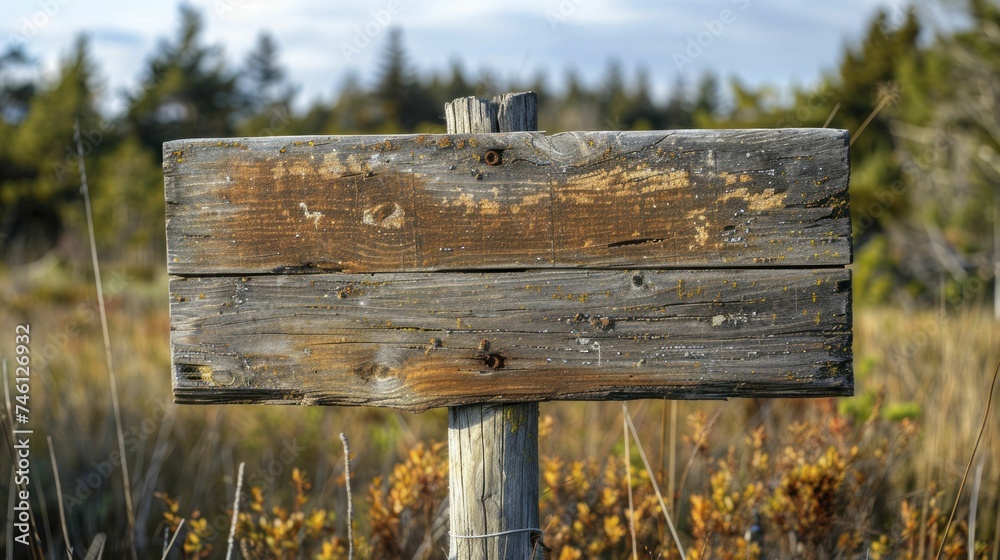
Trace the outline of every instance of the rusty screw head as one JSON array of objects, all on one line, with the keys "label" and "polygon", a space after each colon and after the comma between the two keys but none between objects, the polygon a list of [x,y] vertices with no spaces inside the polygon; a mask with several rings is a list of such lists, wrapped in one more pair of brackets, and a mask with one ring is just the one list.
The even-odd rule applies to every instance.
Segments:
[{"label": "rusty screw head", "polygon": [[488,165],[494,166],[502,164],[502,155],[500,151],[495,149],[491,149],[486,152],[483,157],[483,161]]}]

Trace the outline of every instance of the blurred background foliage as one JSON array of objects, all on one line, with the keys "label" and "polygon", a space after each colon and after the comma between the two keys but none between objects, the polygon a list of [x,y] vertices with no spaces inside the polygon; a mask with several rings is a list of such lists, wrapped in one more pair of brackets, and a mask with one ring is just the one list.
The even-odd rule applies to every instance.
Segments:
[{"label": "blurred background foliage", "polygon": [[[955,7],[967,24],[944,32],[923,23],[919,10],[877,15],[858,44],[846,44],[838,65],[811,87],[784,92],[767,86],[756,90],[706,72],[694,83],[609,61],[601,83],[587,85],[570,69],[560,90],[548,86],[545,74],[502,81],[491,69],[472,75],[456,60],[443,69],[419,66],[407,53],[402,30],[393,29],[382,38],[381,62],[371,76],[347,75],[334,95],[295,109],[296,89],[279,63],[280,45],[264,33],[244,61],[229,61],[220,46],[205,43],[202,14],[182,5],[175,35],[162,39],[134,87],[124,93],[125,109],[108,115],[99,108],[109,94],[97,79],[99,64],[90,53],[86,36],[79,37],[54,76],[41,77],[29,52],[10,46],[0,57],[0,252],[8,266],[31,262],[61,245],[69,256],[74,242],[81,238],[79,179],[72,130],[73,116],[81,119],[85,152],[91,166],[98,238],[103,257],[149,268],[162,266],[164,254],[162,189],[161,143],[177,138],[313,134],[444,133],[443,103],[463,95],[489,96],[507,91],[534,90],[540,94],[539,128],[551,133],[568,130],[782,127],[837,127],[853,133],[851,194],[856,242],[857,300],[863,303],[925,304],[939,301],[941,292],[957,298],[972,279],[992,279],[994,227],[1000,177],[1000,8],[993,1],[973,0]],[[651,91],[657,80],[670,81],[668,98],[658,100]]]},{"label": "blurred background foliage", "polygon": [[[41,375],[32,380],[32,418],[52,436],[51,452],[58,459],[69,537],[77,556],[98,531],[113,535],[106,556],[124,558],[132,544],[143,556],[158,553],[183,516],[189,527],[173,557],[221,556],[229,526],[237,464],[248,461],[239,528],[245,557],[306,557],[343,557],[346,497],[340,431],[351,440],[358,545],[375,556],[412,555],[445,547],[441,464],[446,415],[441,409],[416,416],[389,410],[309,407],[176,407],[170,401],[161,143],[176,138],[317,134],[444,133],[443,104],[457,97],[529,90],[539,92],[539,128],[547,131],[830,126],[849,130],[853,138],[851,194],[855,245],[855,336],[857,397],[834,400],[738,400],[726,403],[644,401],[630,405],[644,446],[658,456],[656,473],[692,557],[803,557],[803,550],[914,559],[947,541],[946,557],[996,557],[1000,532],[1000,458],[995,421],[977,461],[978,534],[969,498],[963,498],[959,524],[945,540],[943,522],[978,432],[988,383],[997,358],[997,322],[988,308],[994,282],[1000,200],[1000,6],[988,0],[949,3],[963,25],[938,30],[919,9],[879,14],[817,84],[784,92],[706,73],[693,82],[609,60],[601,82],[589,85],[570,69],[561,88],[550,87],[545,73],[505,80],[489,69],[471,74],[458,61],[436,68],[411,60],[401,29],[381,35],[381,63],[368,75],[347,75],[331,97],[301,105],[280,61],[280,45],[264,33],[244,60],[235,61],[206,40],[201,12],[181,7],[175,34],[163,39],[128,92],[108,93],[83,35],[51,75],[43,75],[28,50],[0,50],[0,332],[12,332],[16,322],[31,322]],[[544,403],[542,407],[543,519],[554,557],[628,558],[619,403]],[[120,467],[109,462],[117,449],[89,259],[73,126],[76,116],[81,124],[120,393],[135,510],[133,543],[129,543]],[[62,550],[53,468],[39,438],[32,470],[41,540],[52,558]],[[644,550],[674,558],[636,457],[630,457],[642,518],[636,521]],[[812,502],[787,499],[791,487],[821,490],[836,497]],[[813,536],[795,520],[806,515],[821,517],[829,531]],[[125,105],[114,115],[101,108],[119,94]],[[10,469],[0,461],[0,480],[8,484]],[[0,341],[0,357],[11,357],[6,337]],[[669,83],[667,97],[653,95],[660,83]],[[292,547],[265,554],[264,543]]]}]

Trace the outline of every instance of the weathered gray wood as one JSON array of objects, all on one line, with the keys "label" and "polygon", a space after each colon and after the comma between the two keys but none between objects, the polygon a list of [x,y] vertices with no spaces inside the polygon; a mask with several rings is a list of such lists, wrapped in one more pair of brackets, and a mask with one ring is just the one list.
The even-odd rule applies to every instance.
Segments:
[{"label": "weathered gray wood", "polygon": [[[450,525],[449,558],[454,560],[495,559],[529,560],[542,557],[541,534],[524,530],[539,528],[538,402],[486,404],[477,403],[449,408],[449,516]],[[532,91],[518,94],[506,94],[491,101],[470,97],[453,100],[445,106],[447,131],[453,133],[535,131],[537,126],[537,97]],[[484,338],[477,344],[485,366],[497,370],[506,366],[506,357],[493,348],[489,339]],[[489,166],[502,165],[502,151],[487,151],[483,159]],[[504,187],[504,195],[509,193],[511,187]]]},{"label": "weathered gray wood", "polygon": [[[475,97],[462,97],[445,104],[445,114],[447,133],[452,134],[496,133],[501,131],[499,127],[498,118],[499,108],[497,102]],[[516,129],[520,131],[533,130],[535,129]],[[506,132],[512,132],[509,128]]]},{"label": "weathered gray wood", "polygon": [[[164,146],[169,273],[181,275],[318,271],[384,272],[481,269],[566,268],[827,266],[848,264],[851,256],[848,203],[848,156],[846,131],[817,129],[565,133],[549,136],[535,132],[393,136],[332,136],[173,141]],[[519,117],[501,112],[476,116],[517,121]]]},{"label": "weathered gray wood", "polygon": [[844,269],[796,270],[750,270],[710,271],[603,271],[545,270],[503,273],[423,273],[360,275],[332,274],[173,278],[170,283],[175,397],[182,403],[271,403],[386,406],[415,411],[468,403],[558,399],[697,398],[845,395],[852,391],[851,360],[850,272]]},{"label": "weathered gray wood", "polygon": [[538,528],[539,507],[538,456],[538,403],[524,403],[513,405],[479,404],[449,408],[450,512],[450,559],[521,559],[542,558],[544,550],[540,532],[520,532],[475,539],[458,538],[454,535],[489,535],[522,528]]}]

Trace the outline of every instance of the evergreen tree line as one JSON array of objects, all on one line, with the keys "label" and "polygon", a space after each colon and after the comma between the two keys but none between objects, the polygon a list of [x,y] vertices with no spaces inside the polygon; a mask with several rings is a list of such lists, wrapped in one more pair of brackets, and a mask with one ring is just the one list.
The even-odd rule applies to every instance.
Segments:
[{"label": "evergreen tree line", "polygon": [[565,130],[784,127],[836,127],[852,131],[852,214],[856,246],[855,291],[861,301],[930,303],[944,293],[952,302],[987,299],[993,279],[995,225],[1000,218],[1000,7],[995,0],[968,0],[958,8],[967,26],[933,33],[924,13],[914,9],[876,14],[859,43],[845,47],[837,67],[814,86],[785,93],[769,87],[748,88],[735,79],[724,85],[710,72],[691,85],[673,78],[667,99],[656,99],[653,82],[670,78],[639,69],[629,79],[622,65],[611,60],[600,83],[590,86],[571,70],[559,91],[552,91],[542,73],[523,79],[498,77],[490,70],[471,76],[457,61],[437,73],[417,68],[407,55],[400,30],[387,32],[379,67],[372,77],[347,76],[331,101],[314,101],[304,111],[292,108],[297,91],[279,62],[279,47],[269,34],[261,34],[249,55],[237,65],[226,59],[220,46],[205,43],[202,14],[190,6],[181,7],[176,35],[162,39],[136,84],[125,93],[122,113],[108,116],[98,108],[103,87],[85,35],[80,37],[52,80],[39,79],[30,52],[12,45],[0,57],[0,255],[8,266],[18,266],[46,255],[77,255],[84,225],[73,127],[79,119],[102,258],[151,269],[165,262],[161,143],[177,138],[316,134],[444,133],[443,104],[456,97],[533,90],[539,93],[539,128],[551,132]]}]

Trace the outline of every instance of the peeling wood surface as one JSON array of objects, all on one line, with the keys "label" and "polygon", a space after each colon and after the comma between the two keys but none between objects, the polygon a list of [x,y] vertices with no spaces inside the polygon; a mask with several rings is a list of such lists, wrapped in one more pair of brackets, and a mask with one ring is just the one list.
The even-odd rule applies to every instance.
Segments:
[{"label": "peeling wood surface", "polygon": [[848,144],[846,131],[819,129],[758,130],[541,133],[454,134],[450,135],[284,137],[174,141],[163,145],[167,212],[168,269],[172,275],[249,274],[296,271],[403,272],[482,269],[589,268],[817,267],[848,264],[851,254],[848,200]]},{"label": "peeling wood surface", "polygon": [[813,270],[697,270],[683,271],[623,270],[533,270],[522,272],[366,274],[287,274],[238,277],[173,277],[170,284],[175,397],[182,403],[287,403],[385,406],[414,411],[471,403],[561,399],[700,398],[848,395],[852,393],[850,270],[836,268]]}]

